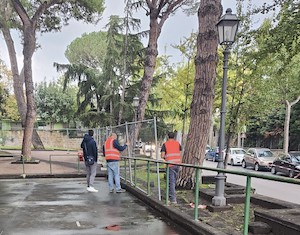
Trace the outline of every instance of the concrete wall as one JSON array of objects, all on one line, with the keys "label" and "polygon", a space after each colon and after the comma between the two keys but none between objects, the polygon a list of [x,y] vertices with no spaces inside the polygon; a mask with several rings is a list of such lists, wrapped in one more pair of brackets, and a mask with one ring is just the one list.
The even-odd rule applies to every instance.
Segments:
[{"label": "concrete wall", "polygon": [[[73,134],[66,130],[52,130],[54,131],[37,130],[38,133],[46,149],[48,148],[53,149],[60,149],[73,150],[80,149],[80,145],[84,134],[82,132],[76,133],[73,132]],[[21,130],[18,130],[14,131],[0,131],[0,145],[3,146],[9,146],[20,147],[22,146],[23,136],[23,131]]]}]

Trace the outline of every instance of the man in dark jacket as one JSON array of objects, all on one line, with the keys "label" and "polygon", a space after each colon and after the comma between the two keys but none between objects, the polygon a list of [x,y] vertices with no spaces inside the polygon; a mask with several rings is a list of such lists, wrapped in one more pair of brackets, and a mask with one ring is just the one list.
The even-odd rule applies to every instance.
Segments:
[{"label": "man in dark jacket", "polygon": [[[98,192],[98,190],[94,188],[94,182],[96,174],[97,168],[98,152],[97,145],[93,137],[94,133],[94,131],[89,129],[88,134],[85,134],[83,140],[81,144],[81,148],[83,149],[83,153],[85,161],[85,163],[87,174],[86,178],[87,180],[87,191],[92,192]],[[87,159],[86,157],[89,156],[93,156],[94,160],[94,164],[93,165],[89,165],[86,160]]]}]

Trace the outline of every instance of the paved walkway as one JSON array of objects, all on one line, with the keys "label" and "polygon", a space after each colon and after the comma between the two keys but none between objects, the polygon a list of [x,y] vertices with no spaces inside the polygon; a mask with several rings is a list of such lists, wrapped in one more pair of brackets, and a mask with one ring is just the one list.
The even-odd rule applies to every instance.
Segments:
[{"label": "paved walkway", "polygon": [[[109,193],[107,183],[105,177],[96,177],[95,188],[99,189],[99,193],[91,193],[86,191],[86,185],[85,178],[28,178],[38,175],[42,176],[49,175],[50,171],[50,154],[52,174],[57,175],[66,174],[70,176],[79,174],[84,176],[85,170],[83,162],[78,162],[77,152],[49,151],[32,151],[33,159],[40,160],[40,164],[25,164],[23,169],[22,164],[11,164],[15,161],[20,159],[20,151],[9,151],[16,157],[0,157],[0,208],[0,235],[32,235],[36,234],[51,235],[60,235],[119,234],[138,235],[143,234],[172,235],[181,234],[187,235],[187,231],[182,231],[178,228],[171,227],[156,214],[128,192],[119,194],[113,193]],[[103,172],[103,168],[99,166],[98,173]],[[16,177],[18,179],[6,179],[6,175],[12,178]],[[24,170],[26,175],[25,179],[22,178]],[[104,160],[100,158],[99,165]]]},{"label": "paved walkway", "polygon": [[32,235],[36,234],[51,235],[108,234],[128,234],[132,235],[149,234],[165,234],[169,235],[182,234],[188,234],[170,227],[158,216],[154,214],[137,199],[136,199],[128,193],[109,193],[106,180],[97,178],[95,187],[99,189],[99,193],[91,193],[86,191],[85,180],[76,178],[77,179],[28,179],[0,180],[0,235]]},{"label": "paved walkway", "polygon": [[[11,151],[6,151],[12,153],[13,157],[0,157],[0,176],[4,174],[7,175],[20,175],[24,173],[24,171],[26,175],[35,175],[58,174],[70,174],[85,173],[85,167],[82,161],[78,161],[77,151],[32,151],[32,160],[39,160],[40,164],[24,164],[24,168],[22,164],[11,164],[20,159],[20,151],[13,150]],[[100,167],[98,170],[100,171]]]}]

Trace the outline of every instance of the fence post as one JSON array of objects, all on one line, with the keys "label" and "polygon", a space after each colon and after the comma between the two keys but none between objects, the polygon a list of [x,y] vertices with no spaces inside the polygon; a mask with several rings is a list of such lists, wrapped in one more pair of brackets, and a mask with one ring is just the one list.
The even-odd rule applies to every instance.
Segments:
[{"label": "fence post", "polygon": [[[70,138],[69,133],[70,135],[69,130],[69,128],[67,128],[67,136],[69,140]],[[67,146],[67,151],[71,150],[69,148],[70,145]]]},{"label": "fence post", "polygon": [[22,169],[23,173],[23,177],[24,179],[26,175],[25,172],[25,168],[24,157],[25,156],[21,155],[22,161]]},{"label": "fence post", "polygon": [[77,163],[78,175],[80,172],[80,158],[78,154],[77,155]]},{"label": "fence post", "polygon": [[[132,186],[132,173],[131,164],[131,160],[130,158],[128,159],[129,165],[129,173],[130,183]],[[130,144],[127,146],[128,156],[128,157],[132,157],[131,145]],[[129,133],[128,128],[128,124],[127,122],[125,123],[126,129],[126,138],[128,142],[129,139]]]},{"label": "fence post", "polygon": [[199,168],[196,168],[196,177],[195,181],[196,179],[195,194],[194,213],[194,220],[196,220],[197,222],[198,218],[198,213],[199,197]]},{"label": "fence post", "polygon": [[169,201],[169,164],[167,164],[167,168],[166,171],[167,169],[166,174],[166,205],[168,205]]},{"label": "fence post", "polygon": [[[157,132],[157,128],[156,117],[154,117],[154,126],[155,140],[156,160],[158,160],[158,143]],[[161,195],[160,180],[159,163],[156,164],[157,172],[157,177],[158,193],[158,198],[161,202]],[[151,148],[152,150],[152,145]]]},{"label": "fence post", "polygon": [[251,177],[249,176],[247,176],[246,189],[246,198],[244,212],[244,222],[243,231],[243,235],[248,235],[248,228],[250,212],[250,204],[251,188]]},{"label": "fence post", "polygon": [[136,163],[136,159],[134,159],[134,186],[136,187],[137,186],[136,183],[136,170],[137,166]]},{"label": "fence post", "polygon": [[125,182],[127,182],[127,160],[128,159],[124,158],[124,171],[125,169],[124,176]]},{"label": "fence post", "polygon": [[150,196],[150,162],[148,159],[147,164],[147,195]]},{"label": "fence post", "polygon": [[50,175],[52,175],[52,167],[51,158],[51,154],[49,155],[49,159],[50,171]]}]

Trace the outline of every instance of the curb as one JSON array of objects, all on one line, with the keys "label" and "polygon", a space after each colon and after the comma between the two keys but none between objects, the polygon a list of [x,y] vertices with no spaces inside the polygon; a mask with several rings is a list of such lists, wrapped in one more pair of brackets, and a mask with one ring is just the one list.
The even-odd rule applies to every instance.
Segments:
[{"label": "curb", "polygon": [[[84,178],[86,177],[86,173],[81,173],[77,174],[36,174],[32,175],[28,174],[23,175],[23,174],[18,175],[14,174],[4,175],[0,175],[0,179],[24,179],[29,178],[27,179],[42,178]],[[106,172],[102,171],[104,172],[97,173],[96,176],[97,177],[105,177],[107,176]]]},{"label": "curb", "polygon": [[171,221],[187,231],[193,234],[210,235],[227,235],[227,234],[220,231],[211,226],[208,225],[200,221],[195,221],[186,217],[178,211],[174,209],[163,204],[162,201],[156,200],[158,199],[151,198],[132,187],[122,182],[121,181],[122,187],[126,188],[126,190],[139,199],[144,203],[152,208],[162,215],[167,219]]}]

